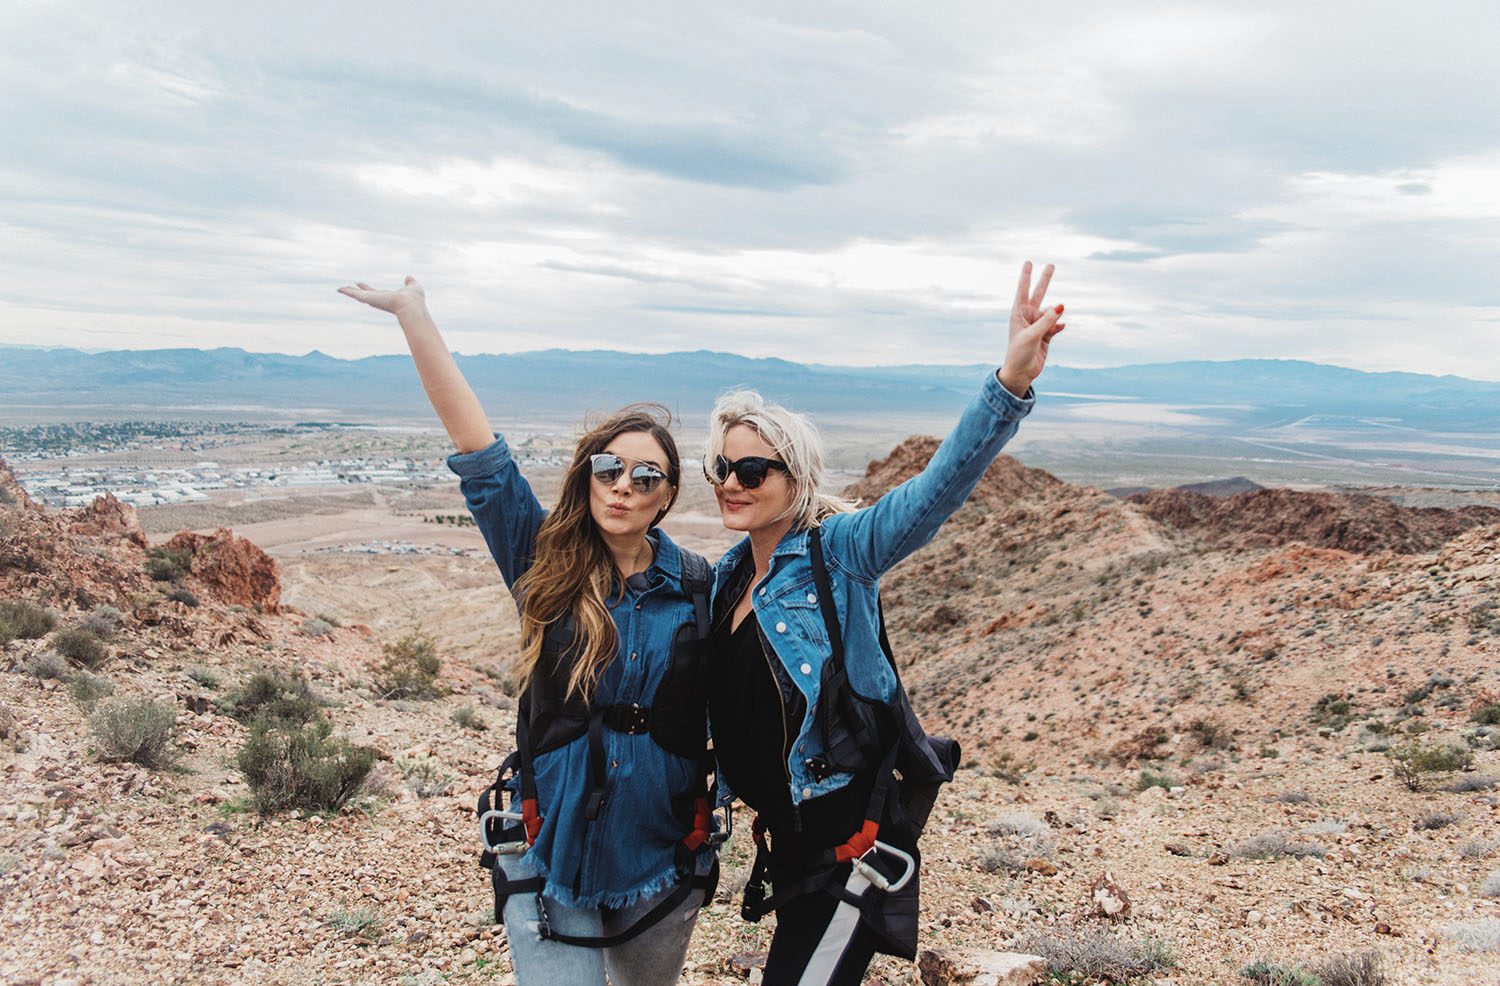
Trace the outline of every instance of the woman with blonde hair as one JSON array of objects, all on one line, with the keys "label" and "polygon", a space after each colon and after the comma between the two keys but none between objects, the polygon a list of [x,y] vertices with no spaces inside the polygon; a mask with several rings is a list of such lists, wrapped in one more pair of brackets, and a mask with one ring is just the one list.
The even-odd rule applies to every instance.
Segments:
[{"label": "woman with blonde hair", "polygon": [[885,637],[878,599],[879,577],[926,542],[962,503],[1033,405],[1032,381],[1041,373],[1064,306],[1041,308],[1053,267],[1048,266],[1032,291],[1030,263],[1024,265],[1011,314],[1006,354],[923,471],[863,509],[821,492],[822,460],[816,433],[804,418],[744,390],[723,396],[713,410],[704,468],[717,496],[725,526],[746,534],[716,565],[709,696],[721,804],[737,796],[758,813],[753,829],[759,848],[745,896],[744,915],[753,921],[774,908],[778,919],[762,981],[769,986],[859,983],[875,951],[915,957],[919,854],[915,845],[939,783],[950,778],[958,756],[956,744],[923,734],[902,688]]},{"label": "woman with blonde hair", "polygon": [[[705,789],[705,725],[702,661],[708,618],[709,567],[703,558],[678,546],[657,526],[676,500],[681,482],[679,457],[665,407],[634,404],[592,426],[578,443],[554,510],[544,511],[441,339],[419,284],[409,276],[400,290],[377,290],[362,282],[339,292],[397,317],[430,401],[458,451],[448,459],[479,528],[521,611],[522,651],[514,673],[523,691],[517,719],[517,749],[481,803],[486,850],[481,861],[492,869],[497,919],[504,921],[518,986],[558,983],[633,986],[676,983],[700,905],[710,899],[717,872]],[[510,812],[500,806],[504,791],[511,793]]]}]

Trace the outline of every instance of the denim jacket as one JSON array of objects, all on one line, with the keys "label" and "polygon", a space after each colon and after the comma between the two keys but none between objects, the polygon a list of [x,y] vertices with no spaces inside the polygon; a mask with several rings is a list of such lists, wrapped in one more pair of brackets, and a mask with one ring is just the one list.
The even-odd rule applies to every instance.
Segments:
[{"label": "denim jacket", "polygon": [[[894,698],[897,680],[879,645],[878,581],[882,574],[930,540],[950,514],[960,507],[1034,404],[1033,392],[1018,400],[991,374],[925,468],[866,508],[825,518],[821,524],[825,559],[845,647],[845,660],[851,685],[862,696],[887,700]],[[790,530],[773,551],[768,574],[754,590],[752,603],[767,651],[778,658],[773,671],[783,698],[789,744],[787,778],[793,805],[845,786],[853,775],[836,772],[817,780],[809,762],[825,755],[826,740],[816,720],[822,669],[832,651],[815,588],[806,528]],[[715,592],[720,593],[751,546],[747,537],[728,550],[716,565]],[[732,777],[725,777],[721,767],[718,801],[723,804],[732,800]]]},{"label": "denim jacket", "polygon": [[[547,878],[545,895],[568,906],[621,908],[672,885],[678,877],[674,854],[683,831],[672,811],[672,798],[690,792],[699,781],[697,763],[662,750],[648,733],[628,734],[605,728],[604,739],[608,765],[604,802],[595,821],[585,821],[584,802],[590,792],[587,736],[535,758],[538,807],[545,823],[524,858]],[[628,580],[622,599],[612,609],[620,644],[597,686],[596,701],[602,704],[631,703],[649,706],[669,664],[671,643],[677,627],[695,620],[692,603],[681,592],[681,564],[677,546],[658,528],[647,533],[655,552],[647,571]],[[448,466],[459,476],[468,507],[509,587],[530,567],[536,534],[546,513],[517,467],[503,438],[491,445],[476,452],[449,456]]]}]

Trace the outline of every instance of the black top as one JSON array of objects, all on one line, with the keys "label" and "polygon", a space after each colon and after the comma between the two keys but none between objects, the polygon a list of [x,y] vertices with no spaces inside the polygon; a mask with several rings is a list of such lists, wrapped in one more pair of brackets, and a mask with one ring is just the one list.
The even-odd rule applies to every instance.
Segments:
[{"label": "black top", "polygon": [[790,793],[787,744],[794,740],[801,723],[784,723],[784,702],[770,663],[777,659],[766,651],[753,610],[732,630],[732,602],[717,620],[711,636],[710,716],[716,758],[736,795],[758,814],[771,832],[774,854],[787,864],[809,852],[841,844],[860,829],[872,788],[871,778],[857,775],[848,785],[794,807]]}]

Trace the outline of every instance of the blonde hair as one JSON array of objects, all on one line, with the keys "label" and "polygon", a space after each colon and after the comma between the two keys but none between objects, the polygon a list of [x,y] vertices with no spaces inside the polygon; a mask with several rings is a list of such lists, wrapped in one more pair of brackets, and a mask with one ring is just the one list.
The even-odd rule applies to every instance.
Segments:
[{"label": "blonde hair", "polygon": [[671,413],[660,404],[634,403],[591,427],[578,443],[573,460],[564,477],[557,505],[543,520],[535,540],[533,565],[515,582],[514,594],[520,602],[522,649],[514,671],[518,686],[524,690],[536,672],[546,630],[571,613],[575,619],[572,649],[578,658],[568,670],[567,696],[577,694],[590,702],[600,676],[619,648],[618,633],[607,603],[607,594],[615,586],[622,593],[613,559],[597,529],[590,510],[591,456],[604,450],[618,435],[640,431],[655,439],[665,454],[670,496],[651,524],[658,524],[674,504],[680,489],[680,457],[669,428]]},{"label": "blonde hair", "polygon": [[778,520],[787,516],[795,517],[794,530],[817,526],[826,516],[856,510],[857,503],[820,491],[823,472],[822,445],[816,430],[807,418],[780,405],[766,403],[759,393],[749,390],[738,390],[720,395],[710,416],[708,445],[704,457],[705,469],[709,470],[715,458],[723,454],[726,434],[737,425],[745,425],[753,429],[787,466],[787,477],[793,488],[792,502]]}]

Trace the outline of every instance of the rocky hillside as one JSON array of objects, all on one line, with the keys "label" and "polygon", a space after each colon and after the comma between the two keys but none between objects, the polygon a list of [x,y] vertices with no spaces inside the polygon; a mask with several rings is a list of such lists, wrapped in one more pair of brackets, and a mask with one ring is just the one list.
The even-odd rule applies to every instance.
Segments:
[{"label": "rocky hillside", "polygon": [[[1002,457],[952,522],[886,579],[886,607],[904,676],[929,727],[961,738],[968,766],[944,793],[924,838],[923,948],[1024,949],[1049,955],[1058,969],[1169,984],[1235,983],[1254,960],[1282,967],[1377,954],[1390,984],[1489,982],[1500,945],[1500,811],[1493,717],[1500,718],[1500,525],[1489,519],[1295,498],[1301,527],[1276,514],[1193,505],[1174,513],[1076,486]],[[504,667],[443,660],[432,688],[393,698],[388,640],[282,604],[275,561],[228,531],[147,541],[129,508],[107,497],[80,511],[51,512],[32,504],[0,464],[0,594],[10,614],[46,612],[55,625],[6,632],[0,664],[0,981],[34,986],[91,983],[512,983],[503,931],[489,924],[487,887],[474,863],[473,801],[508,746],[514,717]],[[253,735],[243,711],[246,684],[262,671],[304,682],[315,716],[376,759],[367,781],[339,811],[258,811],[238,755]],[[750,848],[742,831],[729,843],[722,892],[698,923],[684,983],[743,982],[772,928],[741,923],[733,894],[744,879]],[[99,709],[134,698],[168,705],[174,757],[150,768],[111,755],[100,734]],[[936,443],[915,438],[872,466],[852,492],[871,499],[921,468]],[[1410,747],[1443,755],[1406,787],[1390,754]],[[913,965],[881,959],[870,983],[918,982]],[[80,629],[102,637],[97,653],[77,643]]]}]

